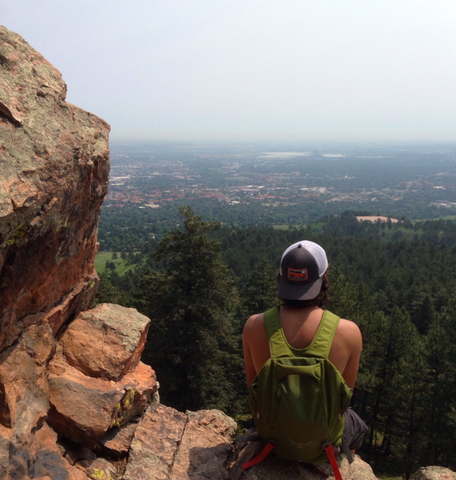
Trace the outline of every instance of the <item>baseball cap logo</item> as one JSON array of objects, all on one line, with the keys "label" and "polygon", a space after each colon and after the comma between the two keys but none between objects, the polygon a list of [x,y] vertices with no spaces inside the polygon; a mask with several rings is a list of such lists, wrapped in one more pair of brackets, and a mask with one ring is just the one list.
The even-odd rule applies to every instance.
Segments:
[{"label": "baseball cap logo", "polygon": [[307,268],[301,269],[288,268],[288,280],[293,281],[308,281],[309,279],[308,270]]}]

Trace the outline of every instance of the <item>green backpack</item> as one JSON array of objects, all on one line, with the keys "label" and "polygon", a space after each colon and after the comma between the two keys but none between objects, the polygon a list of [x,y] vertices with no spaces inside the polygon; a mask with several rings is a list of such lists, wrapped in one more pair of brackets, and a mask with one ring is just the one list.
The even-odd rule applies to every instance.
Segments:
[{"label": "green backpack", "polygon": [[271,355],[251,384],[250,391],[250,406],[258,434],[263,441],[272,445],[277,456],[282,459],[316,463],[325,460],[325,446],[331,445],[338,448],[341,444],[344,427],[344,413],[348,408],[351,397],[351,392],[341,374],[327,358],[340,318],[325,310],[321,323],[311,344],[306,349],[294,349],[287,342],[281,326],[277,307],[264,313],[264,322],[268,336]]}]

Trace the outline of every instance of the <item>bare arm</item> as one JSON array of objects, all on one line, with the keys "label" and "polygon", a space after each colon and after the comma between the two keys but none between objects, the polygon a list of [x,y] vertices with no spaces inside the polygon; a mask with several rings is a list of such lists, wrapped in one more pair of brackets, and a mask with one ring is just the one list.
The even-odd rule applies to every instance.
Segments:
[{"label": "bare arm", "polygon": [[257,316],[255,315],[249,318],[246,323],[244,327],[243,334],[243,341],[244,359],[247,384],[249,388],[257,373],[254,366],[252,354],[251,349],[252,342],[254,341],[254,326],[255,320]]},{"label": "bare arm", "polygon": [[344,324],[343,335],[349,354],[348,360],[342,374],[349,388],[353,389],[357,378],[360,358],[362,350],[362,336],[358,326],[353,322],[344,320]]}]

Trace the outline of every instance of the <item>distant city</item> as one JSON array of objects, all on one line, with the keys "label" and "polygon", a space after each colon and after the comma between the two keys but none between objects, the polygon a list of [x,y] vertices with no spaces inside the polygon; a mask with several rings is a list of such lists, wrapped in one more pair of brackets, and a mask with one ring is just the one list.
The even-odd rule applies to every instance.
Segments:
[{"label": "distant city", "polygon": [[208,146],[182,145],[113,145],[111,149],[111,173],[109,189],[104,206],[135,205],[139,208],[157,209],[171,203],[183,203],[200,199],[211,199],[227,205],[248,204],[254,203],[271,207],[295,205],[311,200],[318,200],[325,203],[353,204],[354,208],[370,206],[375,209],[383,205],[416,201],[427,206],[450,212],[456,211],[456,145],[413,146],[368,146],[319,148],[273,147],[265,145]]}]

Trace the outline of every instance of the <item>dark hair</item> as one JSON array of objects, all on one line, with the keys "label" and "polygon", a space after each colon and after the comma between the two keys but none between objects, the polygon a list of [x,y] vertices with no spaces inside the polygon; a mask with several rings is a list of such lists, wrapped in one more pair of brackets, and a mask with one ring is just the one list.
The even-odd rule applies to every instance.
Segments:
[{"label": "dark hair", "polygon": [[[317,306],[322,308],[324,304],[328,302],[330,298],[328,292],[329,285],[326,274],[324,274],[320,291],[318,295],[315,298],[307,300],[290,300],[279,298],[283,303],[283,304],[299,308],[304,308],[313,306]],[[279,280],[280,274],[277,277]]]}]

